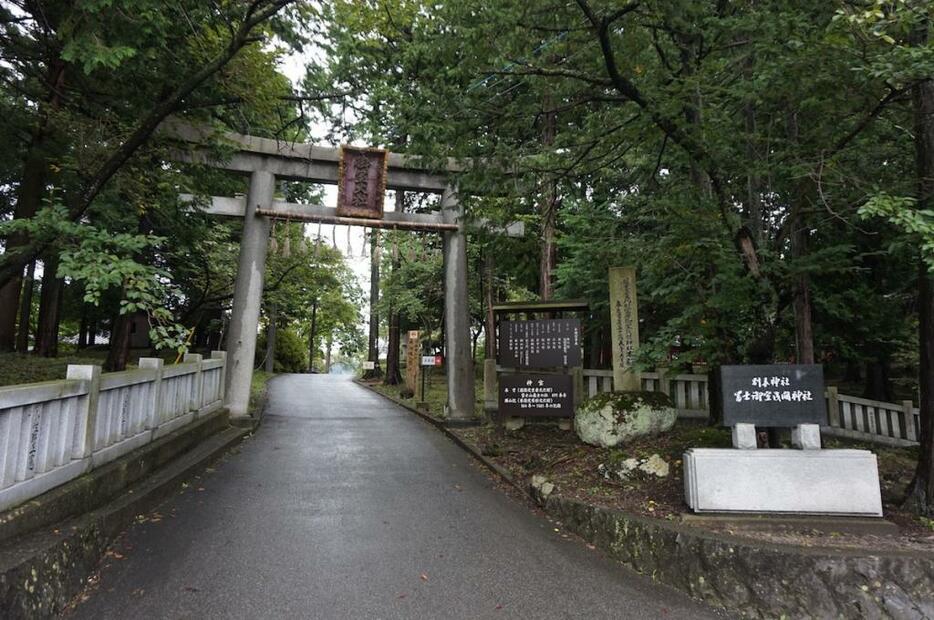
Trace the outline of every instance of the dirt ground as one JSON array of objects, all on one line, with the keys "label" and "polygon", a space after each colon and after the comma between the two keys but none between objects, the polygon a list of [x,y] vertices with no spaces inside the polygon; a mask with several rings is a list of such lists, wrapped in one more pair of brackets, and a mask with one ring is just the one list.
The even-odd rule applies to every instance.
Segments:
[{"label": "dirt ground", "polygon": [[[898,526],[887,532],[850,532],[848,519],[820,519],[820,528],[810,520],[731,519],[692,521],[689,509],[684,502],[682,456],[685,450],[692,447],[728,448],[732,445],[729,429],[705,426],[694,422],[679,422],[672,431],[659,436],[640,439],[620,448],[608,449],[591,446],[580,441],[574,431],[560,429],[555,421],[533,421],[516,431],[507,431],[492,425],[452,430],[523,483],[535,475],[545,476],[560,496],[647,517],[686,522],[706,529],[779,542],[810,546],[919,550],[934,552],[934,522],[921,519],[901,509],[899,504],[912,477],[917,459],[917,448],[888,448],[833,439],[825,439],[826,448],[858,448],[872,450],[878,457],[885,520]],[[645,459],[657,454],[669,464],[669,474],[664,478],[637,471],[624,481],[613,475],[604,475],[601,466],[612,471],[628,458]],[[413,407],[413,400],[401,401],[396,388],[378,385],[379,392]],[[834,523],[840,523],[840,531],[836,531]]]}]

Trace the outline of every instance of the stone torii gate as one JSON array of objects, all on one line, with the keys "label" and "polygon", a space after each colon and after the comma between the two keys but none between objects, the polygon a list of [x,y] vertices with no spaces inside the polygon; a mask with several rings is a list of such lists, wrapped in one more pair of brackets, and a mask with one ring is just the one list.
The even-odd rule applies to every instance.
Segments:
[{"label": "stone torii gate", "polygon": [[[226,403],[232,418],[248,417],[248,405],[259,321],[268,241],[272,219],[281,219],[383,228],[441,232],[444,237],[444,332],[447,358],[448,420],[451,425],[470,423],[474,418],[474,376],[469,334],[470,323],[467,284],[466,224],[463,206],[458,202],[456,190],[445,175],[431,172],[414,158],[389,152],[386,179],[386,189],[441,194],[441,210],[430,214],[385,213],[382,220],[363,219],[337,216],[336,208],[282,202],[274,199],[276,179],[331,184],[339,182],[340,149],[279,141],[237,134],[225,134],[225,138],[235,149],[233,155],[223,160],[213,159],[201,149],[187,150],[178,152],[178,159],[251,176],[246,198],[213,197],[205,211],[210,214],[244,217],[244,222],[231,319],[227,336],[228,361]],[[189,143],[199,144],[207,134],[190,126],[169,125],[164,132]],[[445,165],[447,173],[457,172],[461,168],[452,160]]]}]

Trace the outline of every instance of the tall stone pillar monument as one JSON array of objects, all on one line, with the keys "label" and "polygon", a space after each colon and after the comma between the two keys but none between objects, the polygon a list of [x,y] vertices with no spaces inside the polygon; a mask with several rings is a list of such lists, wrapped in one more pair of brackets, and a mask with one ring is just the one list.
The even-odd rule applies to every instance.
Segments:
[{"label": "tall stone pillar monument", "polygon": [[639,345],[638,314],[635,267],[617,267],[609,269],[610,314],[613,362],[614,391],[641,391],[641,376],[633,370],[634,354]]}]

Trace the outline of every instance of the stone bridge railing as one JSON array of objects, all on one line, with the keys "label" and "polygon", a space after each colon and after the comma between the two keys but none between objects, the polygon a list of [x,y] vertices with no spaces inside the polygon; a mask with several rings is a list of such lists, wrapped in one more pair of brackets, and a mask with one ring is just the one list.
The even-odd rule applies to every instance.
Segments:
[{"label": "stone bridge railing", "polygon": [[[821,428],[824,435],[841,437],[891,446],[910,446],[918,444],[919,412],[909,400],[899,404],[866,399],[837,393],[837,387],[828,387],[825,393],[829,425]],[[709,403],[706,374],[695,374],[661,375],[657,372],[644,372],[642,376],[643,389],[664,392],[671,397],[682,418],[707,418]],[[583,369],[583,376],[586,397],[613,390],[613,374],[611,370]]]},{"label": "stone bridge railing", "polygon": [[225,352],[216,351],[209,360],[195,354],[186,355],[182,364],[165,366],[159,358],[141,358],[138,370],[102,374],[99,366],[69,366],[65,380],[0,388],[0,511],[10,508],[96,468],[222,407],[226,367]]}]

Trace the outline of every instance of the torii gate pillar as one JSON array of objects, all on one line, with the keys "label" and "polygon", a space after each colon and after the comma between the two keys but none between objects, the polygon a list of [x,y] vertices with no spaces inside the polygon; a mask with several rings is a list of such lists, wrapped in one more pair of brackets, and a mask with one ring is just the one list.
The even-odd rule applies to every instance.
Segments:
[{"label": "torii gate pillar", "polygon": [[249,400],[263,290],[263,285],[271,218],[256,215],[256,208],[270,208],[273,202],[275,187],[275,174],[264,170],[256,170],[251,173],[249,192],[243,219],[243,229],[230,323],[227,336],[228,368],[226,376],[226,402],[231,418],[242,418],[249,415]]},{"label": "torii gate pillar", "polygon": [[466,239],[463,206],[458,203],[455,192],[449,187],[442,195],[441,208],[445,222],[461,224],[458,230],[444,233],[444,257],[445,297],[444,317],[448,397],[448,423],[453,425],[474,423],[475,396],[472,352],[470,345]]}]

